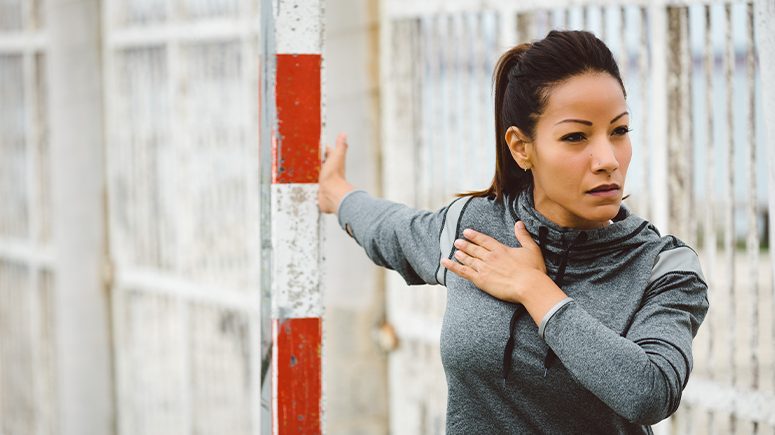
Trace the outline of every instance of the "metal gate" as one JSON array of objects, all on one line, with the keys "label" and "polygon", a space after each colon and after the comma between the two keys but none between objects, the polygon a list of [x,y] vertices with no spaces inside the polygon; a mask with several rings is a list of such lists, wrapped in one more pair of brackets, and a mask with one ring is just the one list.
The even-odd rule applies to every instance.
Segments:
[{"label": "metal gate", "polygon": [[53,275],[51,245],[48,127],[47,112],[45,24],[42,19],[41,2],[13,0],[0,3],[0,199],[0,315],[0,434],[24,433],[55,434],[57,401],[54,363],[55,343],[52,321]]},{"label": "metal gate", "polygon": [[104,36],[109,242],[112,265],[112,308],[119,434],[256,434],[260,432],[259,338],[260,334],[259,292],[260,272],[258,125],[258,2],[251,0],[106,0],[103,21]]},{"label": "metal gate", "polygon": [[[710,286],[711,310],[695,341],[695,368],[678,412],[657,429],[677,433],[771,433],[775,427],[774,361],[775,329],[771,258],[769,241],[768,187],[763,115],[757,96],[761,94],[754,33],[753,4],[741,1],[677,2],[624,1],[458,2],[393,0],[384,2],[381,24],[384,184],[387,198],[433,210],[449,201],[453,193],[486,187],[491,179],[493,163],[491,74],[498,55],[516,43],[544,37],[550,28],[590,29],[613,50],[623,74],[633,121],[633,160],[628,174],[629,206],[667,232],[673,233],[698,249]],[[444,288],[408,288],[396,274],[388,275],[388,315],[403,344],[390,356],[391,429],[396,433],[442,433],[444,429],[446,386],[439,357],[439,331],[445,304]]]}]

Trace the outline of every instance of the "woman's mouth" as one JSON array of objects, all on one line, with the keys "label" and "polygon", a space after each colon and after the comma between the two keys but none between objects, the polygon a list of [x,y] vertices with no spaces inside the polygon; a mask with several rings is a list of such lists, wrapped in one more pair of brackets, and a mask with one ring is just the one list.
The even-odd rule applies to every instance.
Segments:
[{"label": "woman's mouth", "polygon": [[620,192],[620,186],[616,184],[608,184],[604,185],[601,185],[594,188],[586,192],[586,193],[599,197],[616,197]]}]

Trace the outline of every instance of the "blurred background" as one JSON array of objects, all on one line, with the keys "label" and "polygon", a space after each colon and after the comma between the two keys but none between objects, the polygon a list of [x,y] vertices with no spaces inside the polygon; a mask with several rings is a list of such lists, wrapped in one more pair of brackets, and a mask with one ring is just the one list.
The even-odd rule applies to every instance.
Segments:
[{"label": "blurred background", "polygon": [[[0,434],[268,434],[272,404],[265,381],[268,336],[261,329],[268,316],[260,221],[270,201],[262,191],[260,156],[260,61],[268,39],[260,26],[265,5],[301,2],[245,0],[0,0]],[[331,144],[339,130],[349,135],[348,175],[352,183],[376,195],[433,210],[447,203],[454,193],[488,186],[494,167],[491,73],[500,53],[520,42],[541,38],[552,28],[589,29],[606,42],[617,57],[628,93],[634,154],[627,183],[628,207],[696,248],[710,284],[710,312],[695,341],[695,367],[677,414],[656,428],[661,434],[775,433],[775,306],[769,208],[771,162],[762,100],[773,93],[773,74],[760,68],[760,56],[773,56],[772,35],[773,14],[774,2],[719,1],[554,0],[510,2],[478,1],[326,0],[323,7],[323,141]],[[335,434],[443,434],[447,387],[437,348],[446,295],[444,287],[407,287],[396,273],[376,269],[330,215],[320,220],[324,324],[323,371],[325,432]]]}]

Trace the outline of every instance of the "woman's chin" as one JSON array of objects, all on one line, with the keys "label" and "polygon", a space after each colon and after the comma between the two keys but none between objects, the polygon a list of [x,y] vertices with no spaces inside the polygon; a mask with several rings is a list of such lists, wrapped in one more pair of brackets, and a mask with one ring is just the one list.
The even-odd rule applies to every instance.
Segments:
[{"label": "woman's chin", "polygon": [[593,209],[584,217],[588,220],[599,224],[599,226],[605,226],[619,213],[620,207],[620,201],[615,204],[610,204],[598,206]]}]

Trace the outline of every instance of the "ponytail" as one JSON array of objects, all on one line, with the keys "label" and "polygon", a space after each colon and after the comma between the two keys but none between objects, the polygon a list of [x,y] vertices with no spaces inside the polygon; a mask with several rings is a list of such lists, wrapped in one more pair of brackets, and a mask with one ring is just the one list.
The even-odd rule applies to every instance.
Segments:
[{"label": "ponytail", "polygon": [[505,193],[510,193],[524,189],[532,180],[532,176],[518,167],[512,156],[505,138],[506,132],[511,125],[504,118],[504,104],[511,79],[516,81],[518,77],[511,77],[516,70],[523,55],[532,45],[531,43],[522,43],[508,50],[498,59],[493,72],[496,158],[495,174],[489,189],[459,194],[457,196],[491,197],[501,201]]}]

